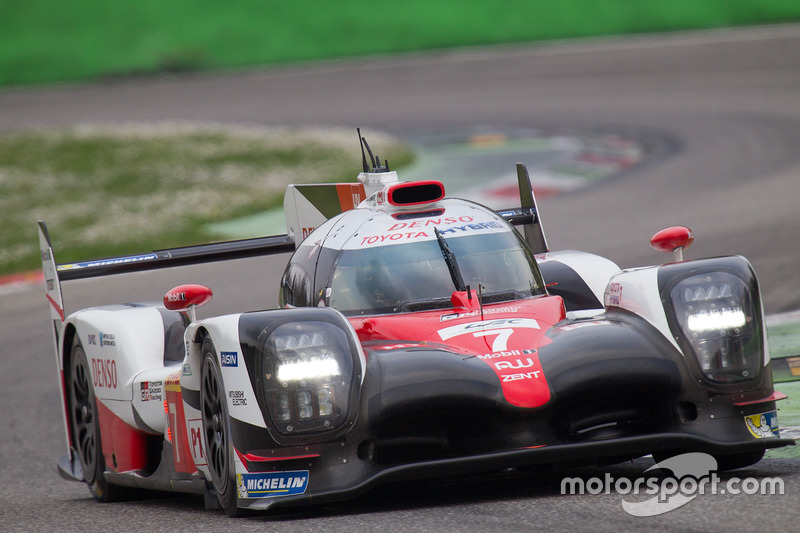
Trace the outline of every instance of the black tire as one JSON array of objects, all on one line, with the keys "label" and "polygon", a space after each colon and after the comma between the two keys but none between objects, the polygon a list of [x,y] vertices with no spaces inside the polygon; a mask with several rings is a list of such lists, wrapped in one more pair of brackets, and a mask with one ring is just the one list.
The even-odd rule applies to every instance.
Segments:
[{"label": "black tire", "polygon": [[206,446],[206,453],[213,491],[227,515],[233,517],[242,516],[243,511],[237,507],[238,490],[235,475],[235,468],[227,403],[216,351],[210,339],[206,338],[202,345],[202,364],[200,393],[202,425]]},{"label": "black tire", "polygon": [[116,501],[126,496],[127,492],[124,488],[110,484],[104,479],[105,464],[103,455],[99,423],[97,413],[97,405],[92,383],[91,372],[85,352],[77,336],[73,339],[68,376],[68,398],[70,425],[73,437],[73,447],[77,452],[83,471],[84,478],[94,498],[102,502]]}]

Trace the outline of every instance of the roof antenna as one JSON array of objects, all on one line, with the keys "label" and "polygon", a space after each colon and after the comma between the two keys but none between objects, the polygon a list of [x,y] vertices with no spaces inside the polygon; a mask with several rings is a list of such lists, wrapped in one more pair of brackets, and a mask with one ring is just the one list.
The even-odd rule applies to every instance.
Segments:
[{"label": "roof antenna", "polygon": [[361,135],[360,128],[357,128],[357,132],[361,149],[362,155],[362,160],[363,172],[367,173],[370,171],[369,167],[367,163],[366,156],[364,148],[365,140]]},{"label": "roof antenna", "polygon": [[364,137],[362,137],[363,144],[366,148],[366,149],[369,154],[373,172],[375,171],[377,166],[376,159],[373,155],[369,145]]},{"label": "roof antenna", "polygon": [[[372,153],[371,149],[365,137],[361,136],[360,128],[357,128],[362,154],[362,161],[363,171],[366,173],[376,173],[389,172],[388,160],[385,160],[384,166],[380,166],[380,158]],[[368,152],[371,165],[371,170],[367,162],[366,154]],[[365,154],[365,147],[367,149]]]}]

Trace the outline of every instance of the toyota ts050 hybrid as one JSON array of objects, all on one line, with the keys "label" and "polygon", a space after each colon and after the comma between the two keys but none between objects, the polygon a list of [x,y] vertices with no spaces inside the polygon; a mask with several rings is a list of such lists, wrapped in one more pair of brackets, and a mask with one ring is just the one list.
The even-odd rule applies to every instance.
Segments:
[{"label": "toyota ts050 hybrid", "polygon": [[[221,508],[233,516],[245,511],[350,498],[380,483],[527,467],[607,464],[651,454],[657,459],[692,450],[713,455],[723,470],[759,462],[766,449],[794,443],[779,436],[775,403],[786,396],[774,391],[759,288],[752,266],[741,255],[684,261],[680,253],[694,239],[687,227],[671,227],[653,236],[652,246],[674,254],[667,264],[623,270],[606,258],[578,251],[548,251],[526,169],[518,164],[521,207],[497,212],[472,202],[447,197],[438,181],[403,182],[374,156],[361,138],[364,168],[356,183],[288,186],[285,198],[288,234],[57,265],[45,224],[39,224],[47,297],[51,304],[66,431],[66,453],[57,464],[64,478],[86,482],[97,500],[111,500],[134,488],[203,494],[206,507]],[[192,283],[172,288],[159,303],[126,303],[83,309],[64,317],[61,283],[75,279],[241,257],[293,252],[281,278],[278,308],[198,319],[195,310],[213,297],[210,288]]]}]

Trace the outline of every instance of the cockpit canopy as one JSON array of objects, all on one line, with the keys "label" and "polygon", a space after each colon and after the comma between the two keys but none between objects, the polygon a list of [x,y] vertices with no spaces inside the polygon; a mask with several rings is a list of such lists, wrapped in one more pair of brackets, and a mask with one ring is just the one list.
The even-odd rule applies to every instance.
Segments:
[{"label": "cockpit canopy", "polygon": [[451,272],[434,229],[438,230],[454,257],[465,285],[481,292],[484,303],[513,300],[545,293],[541,274],[529,249],[517,232],[499,216],[480,205],[461,200],[447,199],[436,203],[435,208],[420,212],[389,212],[380,209],[362,208],[345,212],[321,225],[298,248],[289,263],[282,279],[280,297],[282,306],[331,306],[348,315],[399,313],[451,307],[450,298],[455,288]]}]

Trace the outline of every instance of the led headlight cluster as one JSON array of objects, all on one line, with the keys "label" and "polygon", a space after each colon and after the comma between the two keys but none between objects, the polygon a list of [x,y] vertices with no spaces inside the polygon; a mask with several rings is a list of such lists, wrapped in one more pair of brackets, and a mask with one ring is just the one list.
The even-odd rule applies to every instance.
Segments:
[{"label": "led headlight cluster", "polygon": [[729,272],[710,272],[685,278],[672,288],[670,298],[681,333],[696,355],[700,369],[706,378],[713,382],[723,384],[740,382],[757,378],[762,358],[762,341],[759,318],[749,286],[743,279]]},{"label": "led headlight cluster", "polygon": [[303,321],[283,324],[274,329],[265,340],[262,349],[262,367],[265,397],[272,422],[279,433],[286,436],[301,434],[327,432],[339,428],[346,420],[349,405],[354,366],[348,339],[344,331],[331,323],[322,321]]}]

